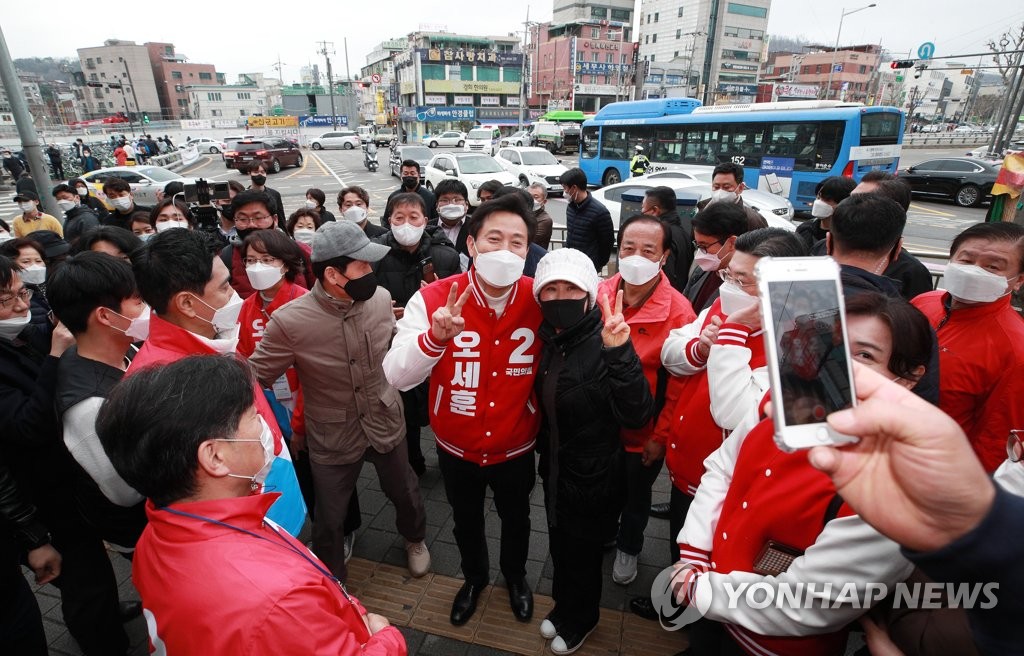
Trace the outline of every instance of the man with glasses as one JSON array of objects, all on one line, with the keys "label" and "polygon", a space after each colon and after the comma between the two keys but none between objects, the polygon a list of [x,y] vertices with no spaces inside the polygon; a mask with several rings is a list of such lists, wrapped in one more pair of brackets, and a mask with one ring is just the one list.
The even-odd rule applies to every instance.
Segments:
[{"label": "man with glasses", "polygon": [[276,204],[272,196],[263,191],[246,190],[237,194],[232,200],[227,214],[233,217],[237,240],[232,241],[221,250],[220,257],[230,271],[231,285],[244,300],[255,292],[247,276],[245,263],[242,258],[242,244],[249,235],[261,229],[277,229],[279,215],[276,214]]},{"label": "man with glasses", "polygon": [[734,251],[737,237],[748,230],[749,222],[743,209],[738,204],[717,202],[709,205],[698,213],[692,220],[694,259],[698,267],[690,277],[682,291],[698,313],[709,308],[718,297],[722,281],[717,272],[727,267]]}]

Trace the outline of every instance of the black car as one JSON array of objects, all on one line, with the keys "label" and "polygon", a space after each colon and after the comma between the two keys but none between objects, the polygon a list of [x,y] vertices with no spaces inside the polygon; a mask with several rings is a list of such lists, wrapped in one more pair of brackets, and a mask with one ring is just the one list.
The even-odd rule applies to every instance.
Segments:
[{"label": "black car", "polygon": [[410,159],[419,163],[421,174],[421,184],[425,176],[425,169],[434,154],[429,147],[419,145],[399,145],[392,152],[389,162],[391,176],[400,177],[401,162]]},{"label": "black car", "polygon": [[940,158],[926,161],[910,167],[899,173],[899,177],[909,184],[914,194],[952,199],[958,206],[973,207],[980,205],[990,194],[998,173],[1000,165],[971,158]]}]

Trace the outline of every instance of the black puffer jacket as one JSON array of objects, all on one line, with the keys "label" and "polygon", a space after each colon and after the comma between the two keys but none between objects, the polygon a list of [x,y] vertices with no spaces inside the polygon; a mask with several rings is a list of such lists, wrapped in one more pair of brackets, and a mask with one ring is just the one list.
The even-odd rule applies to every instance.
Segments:
[{"label": "black puffer jacket", "polygon": [[391,252],[372,266],[379,284],[390,292],[397,307],[404,307],[420,287],[423,280],[423,262],[429,257],[438,280],[461,272],[458,253],[442,232],[429,233],[425,231],[415,254],[408,252],[396,241],[393,234],[389,231],[371,241],[391,247]]},{"label": "black puffer jacket", "polygon": [[580,250],[590,258],[598,272],[608,263],[614,244],[614,229],[609,210],[588,192],[586,199],[580,205],[569,201],[566,212],[567,233],[564,247]]},{"label": "black puffer jacket", "polygon": [[544,342],[536,388],[543,416],[537,444],[541,454],[540,474],[544,484],[548,523],[583,539],[602,540],[613,532],[624,501],[623,450],[620,439],[620,428],[639,428],[647,425],[654,413],[654,400],[631,342],[616,348],[605,348],[601,338],[603,323],[600,309],[594,308],[576,325],[558,334],[546,321],[541,327],[540,335]]}]

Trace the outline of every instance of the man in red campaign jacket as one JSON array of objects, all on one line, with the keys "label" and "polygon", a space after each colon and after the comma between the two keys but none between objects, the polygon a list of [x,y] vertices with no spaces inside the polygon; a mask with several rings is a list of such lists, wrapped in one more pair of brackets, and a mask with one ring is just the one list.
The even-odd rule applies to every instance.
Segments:
[{"label": "man in red campaign jacket", "polygon": [[[133,271],[142,297],[152,309],[148,337],[127,371],[130,376],[151,365],[164,365],[191,355],[204,354],[235,354],[238,341],[238,314],[243,302],[229,285],[227,268],[216,254],[217,242],[201,231],[169,230],[154,236],[146,245],[132,254]],[[269,516],[293,535],[298,535],[304,523],[306,511],[288,449],[284,442],[275,416],[256,380],[252,383],[257,394],[256,407],[269,425],[274,438],[275,460],[269,486],[283,495],[270,509]]]},{"label": "man in red campaign jacket", "polygon": [[130,377],[113,390],[97,419],[97,433],[117,472],[146,498],[149,522],[136,546],[131,575],[142,599],[152,654],[235,654],[249,656],[291,654],[406,656],[404,637],[384,617],[367,612],[310,550],[265,516],[279,494],[257,492],[274,459],[270,427],[257,410],[252,375],[245,361],[233,358],[194,355],[164,366],[146,369]]},{"label": "man in red campaign jacket", "polygon": [[484,530],[483,504],[486,488],[490,485],[502,523],[500,565],[508,587],[511,607],[518,621],[530,621],[533,608],[532,593],[524,577],[530,534],[529,499],[535,480],[534,444],[540,421],[533,389],[541,343],[536,333],[543,319],[532,292],[532,280],[521,275],[535,224],[532,212],[515,193],[482,203],[467,225],[467,246],[474,265],[468,272],[438,281],[419,290],[408,303],[383,366],[388,381],[400,390],[409,390],[429,378],[429,420],[436,436],[438,460],[454,519],[454,534],[459,548],[465,583],[455,597],[450,618],[454,626],[466,623],[475,611],[478,597],[489,582],[489,562]]},{"label": "man in red campaign jacket", "polygon": [[1010,429],[1024,429],[1024,322],[1011,305],[1010,293],[1019,290],[1024,283],[1024,227],[1011,223],[981,223],[968,228],[955,238],[951,246],[950,262],[945,271],[942,290],[920,294],[911,302],[927,316],[936,333],[940,357],[939,406],[959,423],[987,472],[992,473],[1005,459],[1007,437]]}]

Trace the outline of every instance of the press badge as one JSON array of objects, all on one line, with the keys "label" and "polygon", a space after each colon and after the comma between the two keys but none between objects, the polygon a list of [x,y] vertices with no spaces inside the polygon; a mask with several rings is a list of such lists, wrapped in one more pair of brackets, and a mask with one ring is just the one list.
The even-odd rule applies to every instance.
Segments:
[{"label": "press badge", "polygon": [[274,382],[272,389],[276,399],[280,401],[288,400],[292,398],[292,394],[286,373]]}]

